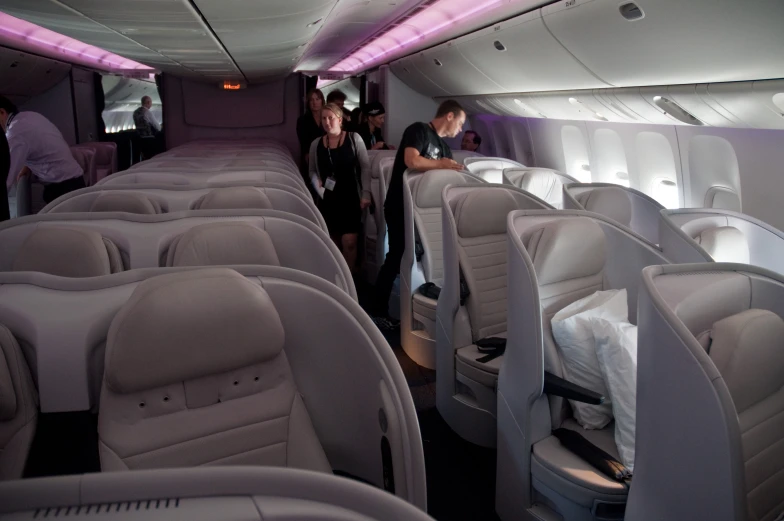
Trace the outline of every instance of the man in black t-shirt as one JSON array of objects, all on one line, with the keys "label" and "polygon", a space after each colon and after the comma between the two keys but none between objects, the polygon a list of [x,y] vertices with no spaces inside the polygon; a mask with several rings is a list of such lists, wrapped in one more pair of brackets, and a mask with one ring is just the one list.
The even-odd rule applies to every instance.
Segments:
[{"label": "man in black t-shirt", "polygon": [[463,166],[453,160],[450,147],[443,141],[443,137],[455,137],[461,132],[466,116],[462,107],[455,100],[447,100],[440,105],[434,119],[429,123],[418,122],[409,126],[404,132],[394,163],[384,208],[389,244],[389,250],[376,282],[374,308],[372,312],[375,324],[384,329],[392,329],[400,324],[390,319],[388,313],[388,302],[395,279],[399,273],[401,260],[405,249],[405,239],[403,217],[403,175],[407,168],[424,172],[437,169],[462,170]]}]

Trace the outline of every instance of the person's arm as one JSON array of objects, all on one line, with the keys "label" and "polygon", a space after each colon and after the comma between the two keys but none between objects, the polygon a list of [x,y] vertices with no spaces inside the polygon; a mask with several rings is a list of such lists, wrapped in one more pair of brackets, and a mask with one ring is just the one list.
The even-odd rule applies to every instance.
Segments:
[{"label": "person's arm", "polygon": [[408,168],[424,172],[430,170],[441,169],[462,170],[464,166],[448,158],[444,158],[437,160],[433,160],[422,157],[418,149],[411,147],[406,147],[404,154],[405,163]]},{"label": "person's arm", "polygon": [[325,190],[321,182],[318,170],[318,163],[316,158],[318,143],[321,138],[316,138],[311,144],[309,154],[308,170],[312,186],[319,196],[319,197],[323,199]]},{"label": "person's arm", "polygon": [[362,195],[360,204],[363,209],[371,205],[371,193],[370,189],[371,181],[371,167],[366,147],[362,139],[356,139],[357,134],[353,133],[351,135],[354,140],[357,155],[360,167],[361,173]]},{"label": "person's arm", "polygon": [[28,146],[23,140],[16,136],[10,136],[8,141],[10,156],[10,165],[8,174],[6,180],[6,186],[8,190],[14,185],[25,167],[28,154]]},{"label": "person's arm", "polygon": [[144,117],[145,119],[156,132],[160,132],[161,130],[160,124],[157,121],[151,110],[145,110]]}]

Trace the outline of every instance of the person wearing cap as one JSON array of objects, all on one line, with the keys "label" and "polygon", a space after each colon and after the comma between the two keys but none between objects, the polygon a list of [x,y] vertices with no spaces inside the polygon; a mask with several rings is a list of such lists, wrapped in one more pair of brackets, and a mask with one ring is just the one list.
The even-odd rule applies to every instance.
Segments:
[{"label": "person wearing cap", "polygon": [[395,146],[390,146],[385,143],[381,131],[381,127],[384,123],[385,117],[385,110],[383,105],[377,100],[366,105],[363,110],[366,120],[358,126],[357,132],[362,138],[366,146],[367,150],[394,150]]}]

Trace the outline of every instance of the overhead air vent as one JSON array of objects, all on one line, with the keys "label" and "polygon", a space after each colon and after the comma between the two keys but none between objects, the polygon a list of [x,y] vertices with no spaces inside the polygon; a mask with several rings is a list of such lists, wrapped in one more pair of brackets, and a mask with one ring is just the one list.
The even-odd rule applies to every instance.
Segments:
[{"label": "overhead air vent", "polygon": [[627,21],[636,21],[644,18],[645,14],[639,6],[632,2],[628,2],[623,4],[619,8],[620,13]]},{"label": "overhead air vent", "polygon": [[441,67],[443,64],[437,59],[435,59],[433,60],[435,65],[439,67]]},{"label": "overhead air vent", "polygon": [[667,98],[660,96],[655,96],[653,99],[655,105],[665,113],[686,124],[697,126],[703,126],[703,122],[698,119],[678,105],[677,103]]},{"label": "overhead air vent", "polygon": [[503,43],[497,40],[495,41],[494,42],[494,46],[497,50],[502,52],[507,50]]}]

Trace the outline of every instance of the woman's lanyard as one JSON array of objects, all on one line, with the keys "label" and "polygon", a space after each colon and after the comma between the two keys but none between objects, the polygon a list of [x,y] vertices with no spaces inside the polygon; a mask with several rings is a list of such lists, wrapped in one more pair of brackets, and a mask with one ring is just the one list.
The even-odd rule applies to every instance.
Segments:
[{"label": "woman's lanyard", "polygon": [[[325,138],[325,148],[326,148],[332,172],[331,178],[335,176],[335,167],[331,155],[331,151],[329,143],[329,137],[328,134]],[[340,148],[344,142],[345,138],[345,134],[341,134],[341,136],[335,149]]]}]

